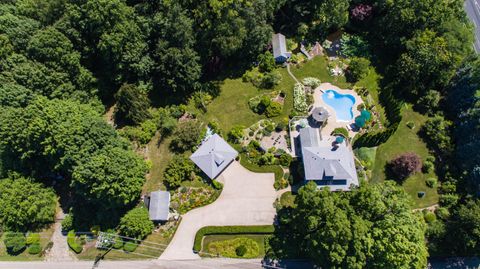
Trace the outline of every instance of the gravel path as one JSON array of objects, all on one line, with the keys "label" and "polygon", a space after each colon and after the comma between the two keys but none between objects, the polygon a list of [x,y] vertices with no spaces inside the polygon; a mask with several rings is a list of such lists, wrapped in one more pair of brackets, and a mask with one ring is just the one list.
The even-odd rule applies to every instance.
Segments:
[{"label": "gravel path", "polygon": [[62,234],[61,223],[65,216],[61,210],[57,213],[56,220],[54,226],[54,232],[50,241],[53,242],[53,246],[50,250],[46,255],[45,260],[51,262],[69,262],[77,260],[75,256],[71,252],[67,243],[67,237]]}]

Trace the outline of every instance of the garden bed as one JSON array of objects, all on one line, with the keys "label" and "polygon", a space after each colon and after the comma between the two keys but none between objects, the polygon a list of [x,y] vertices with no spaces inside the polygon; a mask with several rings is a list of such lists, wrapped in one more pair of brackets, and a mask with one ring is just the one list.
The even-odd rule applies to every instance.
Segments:
[{"label": "garden bed", "polygon": [[[202,250],[200,254],[201,256],[210,257],[217,254],[222,257],[237,258],[263,258],[265,255],[265,240],[270,234],[236,234],[234,235],[208,235],[203,238]],[[242,256],[237,256],[235,250],[240,245],[244,245],[249,252]]]},{"label": "garden bed", "polygon": [[260,226],[209,226],[201,228],[196,234],[194,242],[193,250],[197,252],[201,251],[202,247],[202,242],[205,236],[210,235],[229,235],[252,234],[261,234],[259,235],[272,234],[275,229],[273,225],[262,225]]},{"label": "garden bed", "polygon": [[180,214],[184,214],[189,211],[195,208],[204,206],[209,204],[213,202],[217,199],[221,192],[221,190],[215,190],[212,186],[196,187],[187,187],[183,186],[174,191],[171,201],[171,207],[175,209]]}]

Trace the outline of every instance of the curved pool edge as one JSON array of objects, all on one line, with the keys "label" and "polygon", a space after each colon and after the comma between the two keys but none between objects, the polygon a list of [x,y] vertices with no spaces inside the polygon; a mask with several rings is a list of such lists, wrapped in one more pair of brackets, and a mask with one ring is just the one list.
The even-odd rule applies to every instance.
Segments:
[{"label": "curved pool edge", "polygon": [[[357,102],[357,98],[349,93],[340,93],[334,89],[327,89],[321,94],[321,98],[324,104],[328,106],[332,110],[335,112],[335,118],[337,122],[343,122],[348,123],[353,121],[355,117],[354,112],[354,107]],[[349,101],[344,101],[341,99],[346,99]],[[331,93],[333,95],[330,99]]]}]

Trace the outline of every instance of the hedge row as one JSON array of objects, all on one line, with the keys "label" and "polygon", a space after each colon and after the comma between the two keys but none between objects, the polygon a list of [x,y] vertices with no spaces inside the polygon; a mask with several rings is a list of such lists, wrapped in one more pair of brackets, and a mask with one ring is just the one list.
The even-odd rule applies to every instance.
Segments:
[{"label": "hedge row", "polygon": [[380,132],[372,132],[364,134],[357,138],[354,142],[353,146],[354,148],[367,147],[372,147],[377,146],[386,142],[396,131],[399,125],[400,124],[396,123],[395,124],[389,127],[385,130]]},{"label": "hedge row", "polygon": [[389,123],[385,131],[366,133],[355,139],[353,146],[354,148],[365,147],[372,147],[377,146],[386,142],[396,131],[402,119],[402,111],[403,102],[394,97],[390,90],[385,89],[380,93],[381,101],[385,109],[387,120],[388,118]]},{"label": "hedge row", "polygon": [[196,253],[197,252],[201,251],[202,245],[202,241],[203,237],[207,235],[238,234],[270,234],[274,232],[274,225],[264,225],[262,226],[209,226],[201,228],[196,234],[193,249]]},{"label": "hedge row", "polygon": [[74,252],[78,254],[82,252],[83,248],[83,247],[76,242],[76,239],[75,232],[72,230],[68,232],[67,237],[67,242],[69,246]]},{"label": "hedge row", "polygon": [[261,166],[251,163],[245,153],[241,153],[240,156],[240,163],[243,167],[252,172],[261,173],[274,173],[275,178],[275,182],[280,182],[284,176],[284,172],[281,166],[279,165],[263,165]]}]

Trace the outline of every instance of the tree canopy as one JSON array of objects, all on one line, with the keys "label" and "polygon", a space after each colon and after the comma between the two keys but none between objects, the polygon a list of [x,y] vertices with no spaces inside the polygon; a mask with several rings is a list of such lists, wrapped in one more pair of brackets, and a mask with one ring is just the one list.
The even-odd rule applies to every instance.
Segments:
[{"label": "tree canopy", "polygon": [[16,176],[9,178],[0,180],[0,224],[3,231],[26,231],[29,229],[40,228],[44,225],[51,223],[54,219],[55,215],[57,202],[55,194],[52,189],[46,188],[40,183],[36,183],[30,179]]},{"label": "tree canopy", "polygon": [[295,200],[296,207],[288,209],[284,209],[279,213],[280,225],[278,232],[273,241],[273,252],[279,246],[280,252],[273,254],[283,256],[282,250],[286,243],[292,248],[298,248],[299,252],[313,259],[315,263],[323,268],[425,268],[428,256],[424,240],[424,235],[426,227],[422,217],[411,212],[408,195],[391,181],[384,184],[365,184],[349,193],[340,193],[332,192],[326,188],[318,190],[316,184],[310,182],[299,190]]}]

